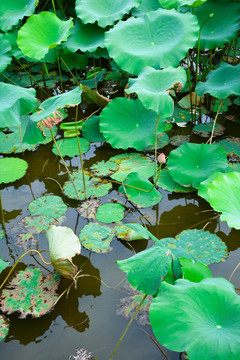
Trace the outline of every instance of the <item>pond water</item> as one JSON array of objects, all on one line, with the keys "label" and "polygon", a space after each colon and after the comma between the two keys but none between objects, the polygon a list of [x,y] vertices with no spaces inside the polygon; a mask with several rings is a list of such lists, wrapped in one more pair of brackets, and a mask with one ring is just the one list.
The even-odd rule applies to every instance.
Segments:
[{"label": "pond water", "polygon": [[[124,283],[125,275],[114,262],[118,259],[124,259],[152,245],[152,241],[141,240],[128,243],[113,238],[112,251],[104,254],[97,254],[82,248],[81,254],[75,258],[76,264],[82,268],[82,274],[90,274],[95,277],[83,277],[79,279],[77,289],[71,288],[68,297],[64,296],[50,313],[38,319],[20,319],[10,315],[11,324],[9,333],[5,340],[0,343],[0,355],[2,359],[15,360],[16,358],[27,360],[65,360],[76,353],[76,348],[80,347],[92,352],[97,359],[104,360],[109,358],[127,323],[127,319],[116,313],[120,309],[121,299],[129,295]],[[22,179],[7,186],[0,187],[6,225],[7,235],[0,243],[0,252],[4,260],[9,260],[12,266],[25,250],[17,244],[17,237],[21,226],[19,221],[29,214],[27,207],[31,201],[43,195],[50,194],[61,196],[68,208],[61,225],[70,227],[77,235],[88,221],[80,216],[76,209],[79,202],[67,198],[61,191],[60,187],[67,179],[66,171],[60,159],[51,152],[51,144],[39,146],[36,151],[28,152],[17,156],[26,160],[29,165],[27,173]],[[230,254],[226,261],[209,267],[214,275],[228,278],[240,259],[239,237],[240,231],[229,228],[226,222],[221,222],[219,217],[212,219],[216,214],[207,202],[194,193],[178,194],[161,190],[164,199],[153,208],[139,209],[134,207],[118,194],[116,185],[111,193],[101,198],[102,205],[115,198],[128,206],[131,210],[123,222],[142,222],[157,238],[174,237],[184,229],[205,229],[219,236],[227,245]],[[147,359],[158,360],[165,358],[151,338],[153,334],[150,325],[142,325],[134,321],[115,355],[115,360],[143,360]],[[92,144],[90,150],[84,156],[84,166],[87,170],[92,164],[123,152],[101,144]],[[38,256],[27,255],[17,266],[17,270],[24,269],[27,265],[40,266]],[[48,249],[45,233],[37,235],[37,244],[28,243],[27,248]],[[224,124],[229,135],[240,134],[240,126],[227,120]],[[71,172],[80,168],[79,156],[70,160],[67,157],[67,164]],[[179,354],[164,350],[170,360],[179,359]],[[239,272],[231,278],[235,286],[240,289]],[[174,127],[172,132],[186,134],[190,128],[180,128]],[[70,280],[63,279],[59,293],[70,284]],[[173,147],[169,146],[163,149],[167,155]],[[42,268],[45,273],[52,270],[51,266]],[[48,262],[50,257],[47,252],[42,254]],[[1,282],[7,274],[8,268],[1,275]],[[203,141],[195,136],[194,141]]]}]

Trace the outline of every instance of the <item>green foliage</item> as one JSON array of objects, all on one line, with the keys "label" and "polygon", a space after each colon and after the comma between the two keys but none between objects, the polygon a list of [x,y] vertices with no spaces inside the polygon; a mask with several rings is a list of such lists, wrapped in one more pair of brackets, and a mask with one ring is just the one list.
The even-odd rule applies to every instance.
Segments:
[{"label": "green foliage", "polygon": [[11,30],[12,26],[17,25],[20,19],[21,19],[25,16],[29,16],[33,14],[38,3],[38,0],[14,0],[16,1],[12,1],[6,2],[4,1],[0,3],[0,27],[2,31],[6,31]]},{"label": "green foliage", "polygon": [[5,316],[0,315],[0,341],[4,339],[7,336],[9,328],[9,323]]},{"label": "green foliage", "polygon": [[86,120],[82,128],[82,136],[87,139],[91,142],[105,142],[105,139],[99,129],[99,116],[97,116],[93,115],[92,117]]},{"label": "green foliage", "polygon": [[113,249],[109,246],[115,234],[114,229],[111,228],[107,226],[98,224],[99,223],[90,223],[86,225],[85,225],[81,231],[80,230],[79,238],[82,245],[83,246],[87,249],[94,252],[99,253],[104,253],[112,250]]},{"label": "green foliage", "polygon": [[[60,151],[62,156],[66,156],[73,157],[80,154],[79,153],[78,142],[79,140],[81,151],[81,153],[85,153],[89,150],[90,146],[89,142],[87,139],[81,138],[79,137],[77,141],[76,137],[73,138],[71,138],[61,139],[56,142]],[[52,150],[54,154],[59,156],[57,149],[55,143]]]},{"label": "green foliage", "polygon": [[28,165],[26,161],[18,158],[3,158],[1,159],[0,160],[0,184],[2,183],[6,183],[13,182],[19,179],[25,175]]},{"label": "green foliage", "polygon": [[67,211],[67,207],[59,196],[51,195],[46,195],[48,196],[43,196],[38,198],[33,201],[28,205],[28,209],[32,216],[41,215],[47,217],[53,218],[57,218],[61,216]]},{"label": "green foliage", "polygon": [[157,185],[161,188],[168,191],[175,192],[181,192],[186,193],[190,192],[195,191],[195,189],[191,187],[188,187],[180,185],[180,184],[173,180],[173,179],[168,169],[164,168],[166,169],[161,170],[160,176],[159,177],[157,181]]},{"label": "green foliage", "polygon": [[1,72],[6,69],[6,68],[11,62],[11,57],[9,51],[11,50],[11,46],[9,42],[4,36],[3,34],[0,34],[0,72]]},{"label": "green foliage", "polygon": [[96,218],[97,220],[102,222],[107,223],[117,222],[122,220],[124,216],[124,206],[120,204],[104,204],[99,207],[97,211]]}]

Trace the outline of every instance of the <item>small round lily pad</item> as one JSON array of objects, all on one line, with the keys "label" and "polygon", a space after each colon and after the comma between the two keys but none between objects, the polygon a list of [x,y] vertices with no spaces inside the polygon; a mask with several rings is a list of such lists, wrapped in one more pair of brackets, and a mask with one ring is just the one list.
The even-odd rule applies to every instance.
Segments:
[{"label": "small round lily pad", "polygon": [[98,208],[96,216],[97,220],[102,222],[107,223],[117,222],[122,220],[124,216],[124,211],[125,209],[123,205],[119,204],[115,203],[117,204],[106,204],[102,205]]},{"label": "small round lily pad", "polygon": [[66,206],[61,198],[61,197],[53,195],[46,195],[48,196],[43,196],[36,199],[29,204],[28,209],[30,212],[32,216],[41,215],[45,217],[52,218],[56,219],[57,218],[63,215],[67,210],[67,204]]},{"label": "small round lily pad", "polygon": [[0,184],[2,183],[6,183],[13,182],[18,179],[19,179],[25,175],[28,165],[26,161],[18,158],[4,158],[0,159]]},{"label": "small round lily pad", "polygon": [[79,235],[79,238],[82,245],[87,249],[94,252],[100,253],[104,253],[112,250],[113,249],[109,246],[115,234],[115,231],[109,227],[104,225],[101,225],[97,223],[90,223],[86,225],[85,225],[81,231]]}]

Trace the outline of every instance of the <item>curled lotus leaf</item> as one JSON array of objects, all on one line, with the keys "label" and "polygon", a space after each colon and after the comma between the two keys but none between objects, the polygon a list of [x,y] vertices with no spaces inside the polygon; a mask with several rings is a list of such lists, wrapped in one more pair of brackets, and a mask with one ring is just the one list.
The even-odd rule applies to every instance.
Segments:
[{"label": "curled lotus leaf", "polygon": [[179,192],[186,193],[195,191],[195,189],[191,187],[185,187],[174,181],[168,169],[162,169],[159,177],[157,181],[157,185],[161,188],[168,191],[175,192]]},{"label": "curled lotus leaf", "polygon": [[137,231],[132,228],[132,225],[139,225],[140,227],[140,224],[125,224],[119,223],[121,224],[114,227],[114,228],[117,239],[118,237],[120,240],[127,241],[133,241],[143,239],[147,239],[150,237],[144,234],[144,235],[140,232]]},{"label": "curled lotus leaf", "polygon": [[2,183],[6,183],[13,182],[23,177],[25,174],[28,167],[28,163],[24,160],[17,158],[4,158],[0,159],[0,184]]},{"label": "curled lotus leaf", "polygon": [[181,258],[180,261],[183,278],[188,280],[192,282],[200,282],[204,279],[207,278],[211,278],[212,276],[211,270],[209,269],[207,265],[203,264],[187,258]]},{"label": "curled lotus leaf", "polygon": [[0,4],[0,27],[3,32],[10,30],[13,26],[18,24],[19,20],[26,16],[29,16],[33,14],[38,3],[38,0],[19,0],[15,1],[11,1],[7,2],[3,1]]},{"label": "curled lotus leaf", "polygon": [[105,44],[111,56],[121,68],[135,75],[139,75],[147,65],[156,69],[173,66],[174,67],[179,65],[179,61],[186,56],[188,49],[194,47],[196,41],[198,37],[199,26],[196,17],[188,12],[186,13],[180,13],[175,10],[158,9],[147,13],[144,16],[136,18],[130,18],[126,21],[121,21],[112,29],[106,33],[105,40]]},{"label": "curled lotus leaf", "polygon": [[[62,156],[66,156],[73,157],[77,155],[79,155],[79,151],[78,142],[79,141],[81,152],[81,153],[85,153],[89,150],[90,146],[89,141],[86,139],[73,137],[75,138],[69,138],[61,139],[56,142]],[[52,148],[53,153],[59,156],[59,154],[56,146],[54,143],[53,150]]]},{"label": "curled lotus leaf", "polygon": [[114,0],[116,1],[109,0],[105,0],[100,2],[97,0],[76,0],[76,11],[77,15],[84,24],[97,22],[100,27],[104,28],[109,25],[113,25],[115,21],[121,19],[124,15],[129,13],[132,8],[139,6],[141,0]]},{"label": "curled lotus leaf", "polygon": [[85,225],[81,231],[80,230],[79,238],[82,245],[82,246],[91,251],[98,253],[103,253],[111,251],[112,249],[110,245],[112,240],[115,235],[115,233],[114,228],[111,228],[105,225],[101,225],[97,223],[90,223],[86,225]]},{"label": "curled lotus leaf", "polygon": [[125,209],[123,205],[116,203],[111,203],[107,204],[104,204],[100,206],[99,207],[97,210],[96,219],[104,223],[111,223],[121,221],[124,217],[124,211]]},{"label": "curled lotus leaf", "polygon": [[9,322],[6,317],[5,317],[1,315],[0,316],[0,341],[4,339],[7,335],[9,330]]},{"label": "curled lotus leaf", "polygon": [[7,314],[19,313],[21,318],[25,318],[29,315],[33,317],[39,317],[49,312],[57,299],[56,289],[57,290],[61,277],[58,273],[51,273],[46,276],[44,276],[41,270],[37,268],[28,268],[23,271],[18,272],[16,276],[9,282],[7,286],[2,290],[0,302],[1,307],[1,311]]},{"label": "curled lotus leaf", "polygon": [[11,48],[10,42],[5,38],[3,34],[0,34],[0,72],[4,71],[11,62],[12,59],[11,58],[10,52]]},{"label": "curled lotus leaf", "polygon": [[228,157],[235,160],[240,160],[240,138],[232,137],[230,137],[219,141],[219,143],[222,147],[223,146],[227,153]]},{"label": "curled lotus leaf", "polygon": [[38,198],[34,200],[28,205],[28,209],[30,212],[32,216],[41,215],[45,217],[51,218],[55,219],[63,215],[67,210],[67,205],[65,205],[61,197],[53,195],[46,195],[48,196],[43,196]]},{"label": "curled lotus leaf", "polygon": [[[213,123],[205,123],[203,124],[199,124],[194,126],[193,129],[193,133],[199,136],[204,137],[209,137],[211,134],[213,127]],[[219,136],[223,134],[225,130],[225,128],[220,124],[216,123],[215,125],[214,132],[213,136]]]}]

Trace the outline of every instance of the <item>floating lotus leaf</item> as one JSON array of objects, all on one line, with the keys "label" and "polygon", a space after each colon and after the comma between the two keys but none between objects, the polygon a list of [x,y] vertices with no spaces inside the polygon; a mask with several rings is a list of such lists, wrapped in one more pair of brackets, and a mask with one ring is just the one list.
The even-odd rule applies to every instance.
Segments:
[{"label": "floating lotus leaf", "polygon": [[[47,230],[49,228],[50,224],[54,222],[56,220],[52,217],[48,217],[41,215],[38,215],[34,216],[28,216],[22,219],[21,222],[22,223],[23,223],[28,232],[28,234],[33,234],[40,233]],[[29,240],[29,238],[25,238],[27,239],[21,239],[24,240]],[[24,234],[19,234],[22,235]]]},{"label": "floating lotus leaf", "polygon": [[5,317],[1,315],[0,316],[0,341],[4,339],[7,335],[9,330],[9,322],[6,317]]},{"label": "floating lotus leaf", "polygon": [[112,250],[113,249],[109,246],[112,240],[115,235],[114,229],[104,225],[101,225],[97,223],[90,223],[86,225],[85,225],[81,231],[80,230],[79,238],[82,245],[83,246],[87,249],[94,252],[99,253],[104,253]]},{"label": "floating lotus leaf", "polygon": [[48,240],[51,261],[53,266],[54,266],[55,270],[63,276],[67,278],[73,279],[76,274],[78,269],[76,265],[73,264],[72,259],[75,255],[80,254],[81,250],[81,245],[78,238],[70,228],[66,227],[52,225],[46,232],[46,236]]},{"label": "floating lotus leaf", "polygon": [[16,313],[20,313],[20,318],[26,318],[29,314],[33,317],[39,317],[49,312],[57,299],[56,289],[57,290],[61,277],[58,273],[53,274],[51,273],[46,276],[45,277],[39,268],[27,268],[26,270],[18,272],[18,273],[8,284],[2,291],[0,303],[2,312],[9,314]]},{"label": "floating lotus leaf", "polygon": [[[125,194],[129,200],[133,202],[139,207],[148,207],[158,204],[162,199],[162,194],[154,188],[152,190],[153,184],[149,180],[135,172],[131,172],[125,179],[124,182],[125,183],[118,188],[119,193]],[[139,189],[142,189],[146,191],[137,190]]]},{"label": "floating lotus leaf", "polygon": [[34,59],[40,60],[47,54],[49,50],[55,47],[62,42],[67,40],[67,39],[70,34],[70,28],[74,25],[71,19],[64,21],[60,20],[54,13],[50,12],[43,11],[38,14],[33,15],[29,17],[27,21],[20,29],[18,33],[18,37],[17,42],[19,47],[22,51],[24,55]]},{"label": "floating lotus leaf", "polygon": [[234,288],[228,281],[222,278],[203,279],[200,283],[193,283],[179,278],[174,285],[163,283],[157,295],[154,299],[150,307],[150,320],[155,336],[161,344],[171,350],[180,352],[186,351],[190,360],[208,360],[217,358],[220,360],[234,360],[238,358],[240,349],[239,339],[240,333],[239,325],[240,317],[240,301],[239,296],[235,293]]},{"label": "floating lotus leaf", "polygon": [[139,100],[135,100],[124,98],[116,98],[102,110],[100,116],[100,130],[105,138],[111,145],[112,147],[117,148],[127,149],[130,147],[134,148],[140,151],[144,150],[148,145],[154,145],[155,139],[155,128],[157,120],[157,115],[154,111],[146,109]]},{"label": "floating lotus leaf", "polygon": [[220,217],[222,221],[227,221],[228,225],[237,229],[240,229],[240,190],[239,186],[240,182],[240,172],[229,172],[231,173],[221,175],[213,180],[208,187],[209,202],[212,207],[217,211],[222,212]]},{"label": "floating lotus leaf", "polygon": [[11,50],[11,46],[9,42],[4,36],[5,35],[0,34],[0,72],[4,71],[6,68],[11,62],[11,56],[9,52]]},{"label": "floating lotus leaf", "polygon": [[159,177],[157,181],[157,185],[161,188],[168,191],[175,192],[181,192],[186,193],[190,192],[195,191],[195,189],[191,187],[185,187],[174,181],[168,169],[162,169]]},{"label": "floating lotus leaf", "polygon": [[174,68],[169,68],[162,70],[156,70],[148,66],[139,76],[137,79],[130,79],[129,82],[130,88],[124,91],[129,94],[135,92],[140,100],[146,108],[155,111],[159,115],[164,118],[169,117],[173,114],[174,108],[174,102],[172,98],[168,92],[167,94],[168,89],[174,88],[175,84],[179,88],[184,87],[187,79],[186,72],[182,67]]},{"label": "floating lotus leaf", "polygon": [[186,258],[181,258],[180,261],[183,278],[192,282],[200,283],[203,279],[208,278],[212,278],[212,274],[209,268],[205,265],[201,263],[197,263],[190,259]]},{"label": "floating lotus leaf", "polygon": [[[57,144],[60,150],[62,156],[66,156],[73,157],[80,154],[79,153],[78,142],[76,137],[72,138],[61,139],[57,141]],[[81,153],[85,153],[89,150],[90,146],[89,142],[87,139],[81,138],[79,137],[78,139],[80,144],[81,152]],[[53,153],[59,156],[55,143],[52,150],[54,152]]]},{"label": "floating lotus leaf", "polygon": [[125,209],[123,205],[117,203],[113,204],[111,203],[109,204],[105,204],[100,206],[97,211],[96,218],[97,220],[105,223],[109,223],[121,221],[124,217],[124,211]]},{"label": "floating lotus leaf", "polygon": [[82,52],[88,51],[92,52],[97,50],[98,47],[103,48],[104,46],[104,29],[103,29],[95,24],[83,24],[80,19],[75,19],[75,25],[70,31],[70,35],[67,42],[63,43],[71,52],[75,52],[80,49]]},{"label": "floating lotus leaf", "polygon": [[2,183],[6,183],[13,182],[19,179],[25,175],[28,165],[26,161],[18,158],[3,158],[1,159],[0,160],[0,184]]},{"label": "floating lotus leaf", "polygon": [[105,43],[110,55],[121,68],[135,75],[139,75],[147,65],[157,69],[173,66],[174,67],[179,65],[179,61],[186,56],[188,49],[194,47],[198,34],[199,26],[196,17],[189,13],[180,13],[173,9],[172,10],[158,9],[159,10],[146,13],[143,17],[131,18],[126,21],[121,21],[112,29],[106,33],[105,39]]},{"label": "floating lotus leaf", "polygon": [[177,104],[174,107],[174,112],[172,116],[168,119],[166,120],[170,120],[173,123],[180,123],[191,122],[192,120],[192,116],[190,111],[186,109],[182,108]]},{"label": "floating lotus leaf", "polygon": [[76,350],[76,356],[72,356],[72,354],[69,358],[69,360],[94,360],[93,356],[94,355],[83,348],[79,348],[77,349]]},{"label": "floating lotus leaf", "polygon": [[117,162],[111,161],[112,160],[106,161],[102,160],[102,161],[95,163],[97,164],[92,165],[90,169],[92,173],[96,176],[109,176],[116,172],[119,168],[119,166]]},{"label": "floating lotus leaf", "polygon": [[[205,123],[203,124],[199,124],[194,126],[193,129],[193,133],[199,136],[204,137],[208,137],[211,135],[213,127],[213,123]],[[215,125],[214,132],[214,136],[219,136],[223,134],[225,129],[223,126],[217,123]]]},{"label": "floating lotus leaf", "polygon": [[171,9],[173,8],[177,9],[181,7],[186,5],[187,6],[194,8],[199,6],[206,2],[208,0],[159,0],[159,2],[163,8],[167,9]]},{"label": "floating lotus leaf", "polygon": [[[206,3],[195,9],[194,13],[197,17],[200,25],[200,27],[207,18],[208,18],[202,29],[200,43],[200,48],[202,49],[206,48],[210,49],[214,49],[220,45],[230,41],[235,38],[239,29],[240,9],[240,4],[233,2],[228,2],[228,3],[215,0],[208,0]],[[210,18],[207,17],[211,14],[215,14]]]},{"label": "floating lotus leaf", "polygon": [[96,199],[92,198],[94,199],[87,200],[81,203],[80,207],[77,208],[78,213],[84,218],[88,219],[89,220],[95,220],[96,218],[96,213],[98,208],[101,204],[101,200]]},{"label": "floating lotus leaf", "polygon": [[190,141],[190,136],[188,135],[174,135],[176,136],[172,136],[170,140],[170,144],[174,146],[178,146],[177,147],[184,144],[185,143]]},{"label": "floating lotus leaf", "polygon": [[229,138],[224,139],[219,142],[220,145],[223,146],[223,147],[227,153],[228,157],[232,158],[230,159],[239,160],[240,158],[240,138],[229,137]]},{"label": "floating lotus leaf", "polygon": [[[169,139],[168,135],[165,133],[158,133],[157,138],[157,149],[163,148],[164,146],[168,145],[170,140]],[[155,148],[155,146],[153,145],[146,147],[146,151],[153,151]]]},{"label": "floating lotus leaf", "polygon": [[154,11],[157,10],[161,7],[158,0],[142,0],[140,6],[137,7],[132,9],[131,14],[134,16],[141,16],[146,15],[144,14],[150,11]]},{"label": "floating lotus leaf", "polygon": [[160,245],[165,247],[169,247],[172,253],[179,258],[184,257],[189,258],[197,262],[200,262],[207,265],[212,263],[219,262],[225,259],[228,255],[227,248],[225,244],[217,235],[209,233],[208,231],[193,229],[195,230],[186,230],[182,232],[174,238],[169,238],[161,239],[159,243]]},{"label": "floating lotus leaf", "polygon": [[76,0],[76,11],[77,15],[84,24],[97,22],[100,27],[104,28],[109,25],[113,25],[115,21],[121,19],[124,15],[129,13],[132,8],[139,6],[141,0],[114,0],[116,1],[109,0],[105,0],[100,2],[97,0]]},{"label": "floating lotus leaf", "polygon": [[30,212],[32,216],[41,215],[42,215],[49,218],[53,218],[55,219],[63,215],[67,210],[67,204],[66,206],[61,198],[61,197],[53,195],[46,195],[48,196],[43,196],[38,198],[33,201],[28,205],[28,209]]},{"label": "floating lotus leaf", "polygon": [[99,129],[99,116],[95,116],[95,115],[90,118],[86,120],[82,128],[82,136],[87,139],[91,142],[105,142],[105,139]]},{"label": "floating lotus leaf", "polygon": [[[87,198],[92,197],[90,196],[99,197],[106,195],[111,188],[112,188],[112,184],[109,182],[93,176],[91,173],[85,171],[86,192]],[[77,172],[73,172],[72,177],[75,185],[78,191],[79,196],[81,200],[85,199],[84,189],[82,176],[82,172],[81,170]],[[65,194],[65,195],[71,198],[79,200],[78,199],[75,190],[70,180],[64,183],[63,190]]]},{"label": "floating lotus leaf", "polygon": [[217,70],[213,70],[209,72],[206,78],[206,82],[200,82],[197,84],[196,91],[199,96],[202,96],[207,93],[219,99],[225,98],[233,94],[240,95],[240,88],[238,79],[240,78],[240,64],[235,66],[231,65],[227,63],[221,63]]},{"label": "floating lotus leaf", "polygon": [[182,185],[186,186],[190,186],[198,188],[201,182],[208,178],[212,172],[217,171],[221,171],[226,168],[228,164],[226,155],[225,150],[218,145],[197,144],[191,143],[185,143],[171,152],[168,158],[168,168],[173,179]]},{"label": "floating lotus leaf", "polygon": [[17,86],[0,82],[0,121],[1,127],[12,127],[21,124],[21,116],[25,115],[32,111],[37,106],[36,92],[33,88],[27,89],[22,88]]},{"label": "floating lotus leaf", "polygon": [[6,268],[10,265],[10,263],[2,260],[0,255],[0,273]]},{"label": "floating lotus leaf", "polygon": [[38,3],[38,1],[34,0],[19,0],[15,1],[11,1],[7,2],[3,1],[0,4],[0,27],[3,32],[7,31],[11,29],[13,25],[17,25],[19,20],[26,16],[29,16],[33,14]]}]

